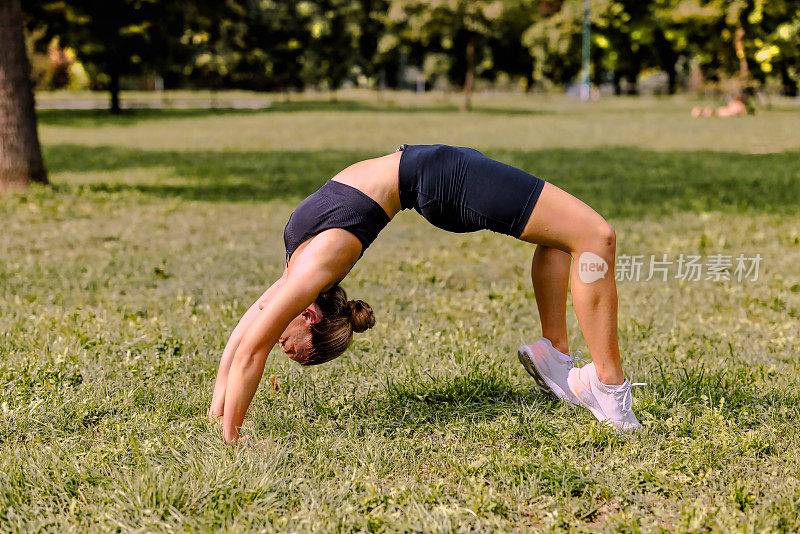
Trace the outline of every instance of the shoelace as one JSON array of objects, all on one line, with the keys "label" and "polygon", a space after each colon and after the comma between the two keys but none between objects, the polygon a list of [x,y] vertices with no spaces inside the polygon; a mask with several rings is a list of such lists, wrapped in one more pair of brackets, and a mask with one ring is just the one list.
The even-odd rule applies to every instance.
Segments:
[{"label": "shoelace", "polygon": [[647,383],[639,382],[632,383],[628,381],[627,386],[616,390],[612,390],[612,392],[616,401],[622,404],[624,413],[626,413],[632,409],[632,399],[631,388],[634,387],[647,386]]},{"label": "shoelace", "polygon": [[581,350],[576,350],[570,354],[569,364],[571,368],[575,366],[575,362],[579,360],[585,363],[586,364],[590,363],[589,362],[581,357],[583,355]]}]

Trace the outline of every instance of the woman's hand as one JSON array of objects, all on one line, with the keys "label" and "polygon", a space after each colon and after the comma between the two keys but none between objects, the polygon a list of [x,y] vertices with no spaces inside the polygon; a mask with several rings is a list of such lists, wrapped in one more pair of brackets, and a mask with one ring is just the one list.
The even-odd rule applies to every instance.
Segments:
[{"label": "woman's hand", "polygon": [[249,435],[240,435],[234,444],[238,446],[252,446],[262,451],[267,451],[268,440],[263,440],[257,441]]},{"label": "woman's hand", "polygon": [[207,415],[209,422],[213,424],[213,425],[221,430],[223,427],[223,414],[218,414],[220,415],[215,414],[210,407]]}]

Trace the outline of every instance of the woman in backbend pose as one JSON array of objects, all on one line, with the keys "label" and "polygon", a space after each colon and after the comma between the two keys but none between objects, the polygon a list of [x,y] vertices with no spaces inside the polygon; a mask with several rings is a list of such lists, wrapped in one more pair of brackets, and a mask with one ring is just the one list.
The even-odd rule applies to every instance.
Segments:
[{"label": "woman in backbend pose", "polygon": [[[385,226],[402,209],[413,208],[434,225],[456,233],[487,229],[538,245],[533,255],[531,276],[544,337],[519,349],[518,357],[544,394],[588,408],[598,419],[622,431],[641,427],[631,408],[630,382],[623,376],[617,337],[617,297],[613,269],[616,243],[614,229],[589,206],[555,186],[525,172],[486,157],[474,149],[439,145],[403,145],[396,153],[352,164],[299,204],[283,231],[288,263],[281,277],[247,310],[232,333],[221,358],[209,416],[221,421],[226,442],[236,441],[247,410],[261,380],[267,356],[276,342],[289,357],[304,365],[320,364],[336,358],[349,346],[354,332],[362,332],[375,324],[372,310],[363,300],[349,301],[339,284]],[[570,280],[574,309],[594,362],[579,368],[569,354],[566,324],[566,298]],[[610,269],[609,276],[586,276],[571,267],[572,259],[600,274]]]}]

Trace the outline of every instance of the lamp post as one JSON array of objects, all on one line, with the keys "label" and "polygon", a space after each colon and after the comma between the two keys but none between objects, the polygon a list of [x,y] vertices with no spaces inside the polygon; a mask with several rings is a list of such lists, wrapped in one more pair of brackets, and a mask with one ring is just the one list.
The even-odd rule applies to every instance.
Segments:
[{"label": "lamp post", "polygon": [[590,0],[583,0],[584,11],[583,16],[582,49],[582,78],[580,88],[580,96],[583,101],[588,101],[591,97],[590,74]]}]

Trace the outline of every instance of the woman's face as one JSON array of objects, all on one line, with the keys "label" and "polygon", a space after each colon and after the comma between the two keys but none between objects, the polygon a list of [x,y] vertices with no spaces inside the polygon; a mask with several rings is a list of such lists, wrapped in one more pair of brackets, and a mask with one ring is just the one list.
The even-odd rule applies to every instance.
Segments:
[{"label": "woman's face", "polygon": [[305,361],[310,353],[312,348],[312,342],[311,325],[316,324],[321,318],[321,313],[314,303],[291,321],[279,338],[278,343],[280,347],[287,356],[294,360],[301,361]]}]

